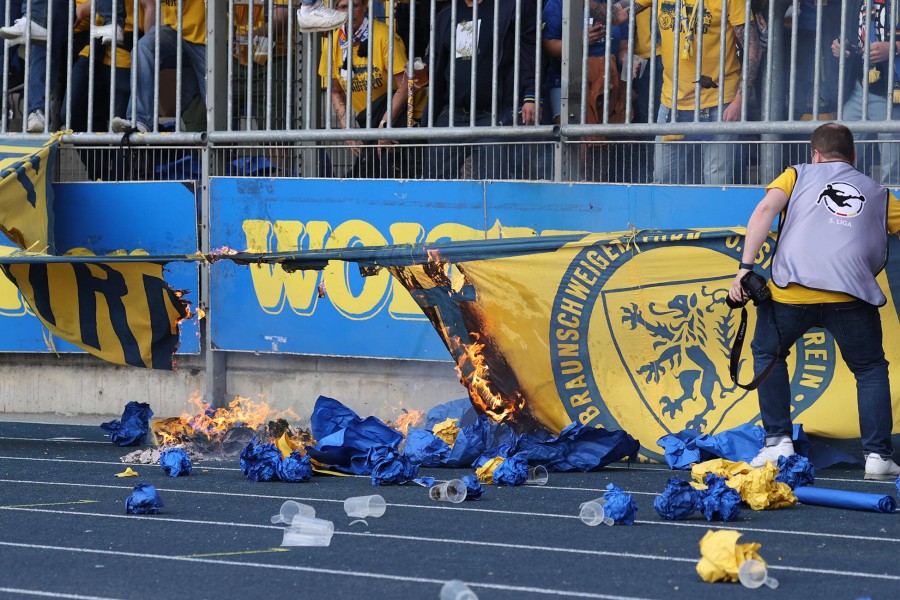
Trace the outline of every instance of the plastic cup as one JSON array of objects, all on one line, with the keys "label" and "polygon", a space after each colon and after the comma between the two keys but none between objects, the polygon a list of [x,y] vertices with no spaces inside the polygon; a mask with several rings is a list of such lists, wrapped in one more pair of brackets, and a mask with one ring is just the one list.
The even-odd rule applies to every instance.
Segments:
[{"label": "plastic cup", "polygon": [[544,486],[548,481],[548,471],[542,464],[528,469],[528,473],[525,485],[531,485]]},{"label": "plastic cup", "polygon": [[290,524],[295,516],[299,515],[312,518],[316,516],[314,507],[296,502],[292,500],[287,500],[282,505],[279,514],[271,516],[271,524]]},{"label": "plastic cup", "polygon": [[333,522],[321,519],[296,515],[293,519],[290,526],[284,530],[282,546],[329,546],[334,530]]},{"label": "plastic cup", "polygon": [[606,500],[602,497],[581,504],[579,516],[583,523],[589,526],[596,526],[602,523],[610,526],[614,525],[614,520],[605,515],[605,507]]},{"label": "plastic cup", "polygon": [[461,480],[455,479],[432,486],[429,490],[429,495],[432,500],[437,501],[443,501],[455,503],[464,502],[467,492],[466,486]]},{"label": "plastic cup", "polygon": [[440,600],[477,600],[477,596],[462,580],[450,580],[443,585],[440,592]]},{"label": "plastic cup", "polygon": [[777,580],[767,575],[767,566],[763,562],[753,559],[748,559],[741,564],[738,570],[738,575],[740,583],[746,587],[753,589],[758,588],[764,585],[772,589],[776,589],[779,584]]},{"label": "plastic cup", "polygon": [[352,497],[345,500],[344,505],[344,510],[349,517],[364,519],[370,517],[380,517],[385,513],[386,505],[384,498],[379,495],[370,495],[366,496]]}]

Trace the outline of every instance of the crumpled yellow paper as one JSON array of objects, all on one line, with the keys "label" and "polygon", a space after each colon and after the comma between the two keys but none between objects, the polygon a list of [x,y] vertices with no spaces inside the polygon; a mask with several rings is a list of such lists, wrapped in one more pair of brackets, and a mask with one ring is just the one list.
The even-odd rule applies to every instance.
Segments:
[{"label": "crumpled yellow paper", "polygon": [[437,437],[443,440],[448,446],[452,447],[460,431],[460,427],[457,427],[458,419],[453,418],[449,418],[434,425],[431,432]]},{"label": "crumpled yellow paper", "polygon": [[738,462],[721,459],[714,459],[706,462],[697,464],[692,467],[692,478],[698,483],[691,483],[695,488],[702,489],[706,487],[702,482],[706,473],[712,473],[726,478],[726,484],[740,493],[742,499],[752,510],[761,510],[794,506],[798,501],[790,487],[786,483],[776,482],[775,478],[779,472],[778,468],[770,462],[759,468],[754,468],[745,462]]},{"label": "crumpled yellow paper", "polygon": [[293,441],[285,430],[284,433],[275,442],[276,447],[280,450],[283,458],[287,458],[295,450],[300,450],[302,455],[304,452],[300,445]]},{"label": "crumpled yellow paper", "polygon": [[138,476],[138,473],[130,468],[131,467],[126,467],[126,470],[120,473],[115,474],[116,477],[127,477]]},{"label": "crumpled yellow paper", "polygon": [[748,543],[738,544],[737,541],[743,533],[735,530],[708,530],[699,543],[701,558],[696,567],[696,571],[703,581],[711,583],[720,581],[731,582],[738,582],[738,568],[745,561],[749,559],[755,559],[765,563],[757,551],[762,547],[759,543]]},{"label": "crumpled yellow paper", "polygon": [[476,475],[481,483],[489,484],[493,484],[493,471],[505,460],[502,456],[498,456],[486,462],[486,463],[476,470]]}]

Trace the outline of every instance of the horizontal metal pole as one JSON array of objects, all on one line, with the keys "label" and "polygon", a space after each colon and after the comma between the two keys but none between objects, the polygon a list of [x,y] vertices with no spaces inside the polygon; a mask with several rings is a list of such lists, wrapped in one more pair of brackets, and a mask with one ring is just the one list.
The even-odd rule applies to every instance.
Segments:
[{"label": "horizontal metal pole", "polygon": [[[207,132],[182,133],[166,133],[130,134],[129,141],[132,146],[201,146],[207,143]],[[117,146],[122,142],[123,134],[115,133],[94,133],[81,132],[64,134],[60,139],[62,143],[77,146],[87,145],[92,146],[100,145]],[[32,134],[12,133],[10,134],[0,134],[0,142],[14,144],[18,141],[46,141],[51,138],[51,134]]]},{"label": "horizontal metal pole", "polygon": [[444,141],[473,142],[488,138],[492,141],[498,140],[519,141],[556,140],[559,136],[559,126],[554,126],[486,127],[451,127],[392,128],[388,130],[379,128],[367,129],[322,129],[314,130],[209,132],[209,142],[214,144],[289,143],[311,141],[336,141],[351,140],[374,141],[385,139],[401,141],[418,141],[427,140],[434,143],[439,143]]},{"label": "horizontal metal pole", "polygon": [[[743,122],[685,122],[667,123],[663,125],[642,123],[595,125],[561,125],[561,136],[571,138],[576,138],[601,135],[630,136],[683,135],[689,134],[718,135],[734,134],[739,135],[769,135],[808,134],[828,121],[795,121],[773,122],[748,121]],[[890,121],[878,120],[876,121],[833,121],[848,127],[855,133],[900,133],[900,120]]]},{"label": "horizontal metal pole", "polygon": [[131,263],[150,263],[165,264],[173,262],[206,262],[208,257],[198,254],[131,255],[53,255],[29,253],[15,253],[13,254],[0,256],[0,264],[44,264],[49,263],[82,264]]}]

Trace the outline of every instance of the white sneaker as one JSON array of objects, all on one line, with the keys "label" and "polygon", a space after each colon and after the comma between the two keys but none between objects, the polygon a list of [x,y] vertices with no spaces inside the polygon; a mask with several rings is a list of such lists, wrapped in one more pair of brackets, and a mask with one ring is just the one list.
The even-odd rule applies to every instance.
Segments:
[{"label": "white sneaker", "polygon": [[43,111],[39,109],[30,113],[27,118],[27,133],[43,133],[45,130],[45,126],[46,120]]},{"label": "white sneaker", "polygon": [[893,480],[900,477],[900,467],[893,460],[883,458],[879,455],[874,453],[870,453],[866,456],[865,471],[864,479],[869,480]]},{"label": "white sneaker", "polygon": [[336,10],[325,6],[321,0],[317,0],[313,5],[304,5],[299,8],[297,12],[297,18],[300,31],[305,32],[327,32],[336,29],[345,23],[348,17],[346,12]]},{"label": "white sneaker", "polygon": [[123,28],[111,23],[109,24],[100,26],[96,25],[92,25],[90,29],[90,34],[91,38],[102,38],[102,44],[106,45],[111,44],[114,36],[118,44],[122,44],[124,40]]},{"label": "white sneaker", "polygon": [[782,438],[779,442],[773,445],[767,445],[763,447],[755,458],[749,462],[751,467],[756,468],[763,467],[768,461],[777,466],[778,458],[782,456],[786,457],[795,454],[792,440],[788,438]]},{"label": "white sneaker", "polygon": [[[130,120],[119,117],[114,117],[110,124],[111,130],[116,133],[124,133],[130,129],[132,125]],[[149,129],[146,125],[137,121],[136,128],[139,133],[148,133]]]},{"label": "white sneaker", "polygon": [[10,41],[10,45],[14,45],[24,43],[27,29],[30,23],[30,33],[32,42],[46,42],[48,33],[46,28],[32,21],[29,21],[23,17],[15,20],[13,24],[7,27],[0,27],[0,37]]}]

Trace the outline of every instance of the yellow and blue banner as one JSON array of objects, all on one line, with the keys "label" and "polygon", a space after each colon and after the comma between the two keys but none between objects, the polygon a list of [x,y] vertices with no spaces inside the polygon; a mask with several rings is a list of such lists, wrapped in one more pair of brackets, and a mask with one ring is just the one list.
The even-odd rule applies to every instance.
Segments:
[{"label": "yellow and blue banner", "polygon": [[37,142],[21,141],[0,143],[0,211],[0,231],[20,248],[41,252],[55,253],[51,237],[53,229],[52,217],[53,191],[48,174],[52,173],[57,151],[58,142],[53,139],[48,142]]}]

